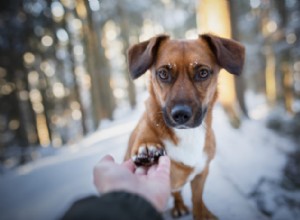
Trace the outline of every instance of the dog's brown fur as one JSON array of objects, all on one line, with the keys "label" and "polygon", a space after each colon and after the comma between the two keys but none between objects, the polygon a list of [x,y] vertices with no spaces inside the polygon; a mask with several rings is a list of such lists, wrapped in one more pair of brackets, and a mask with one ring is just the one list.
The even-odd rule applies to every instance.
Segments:
[{"label": "dog's brown fur", "polygon": [[[244,47],[240,44],[232,40],[222,38],[209,34],[199,35],[197,40],[172,40],[166,35],[161,35],[154,37],[147,41],[135,45],[128,50],[128,57],[129,69],[133,79],[137,78],[143,74],[149,69],[151,73],[149,87],[150,96],[146,102],[146,110],[130,137],[126,159],[138,154],[141,146],[148,148],[151,146],[158,148],[164,148],[166,140],[172,142],[175,149],[181,140],[177,136],[174,127],[176,127],[171,116],[172,107],[178,103],[183,103],[188,106],[193,110],[193,115],[184,128],[190,128],[198,126],[197,121],[200,117],[195,112],[200,109],[205,127],[205,141],[203,151],[207,155],[207,159],[201,173],[198,173],[191,182],[193,209],[193,214],[195,219],[214,219],[215,217],[205,206],[202,199],[202,195],[205,181],[209,171],[209,164],[215,154],[215,140],[213,131],[211,126],[212,122],[212,110],[217,97],[217,80],[219,71],[222,67],[232,74],[239,75],[242,70],[244,59]],[[177,191],[173,193],[174,199],[174,207],[172,211],[173,216],[177,217],[186,214],[188,210],[183,201],[179,189],[184,185],[195,168],[182,163],[171,158],[171,183],[172,189]],[[202,68],[202,66],[210,68],[211,73],[208,78],[199,81],[195,80],[197,68]],[[169,65],[169,70],[170,82],[162,81],[157,72],[160,67]],[[171,122],[166,119],[170,118]]]}]

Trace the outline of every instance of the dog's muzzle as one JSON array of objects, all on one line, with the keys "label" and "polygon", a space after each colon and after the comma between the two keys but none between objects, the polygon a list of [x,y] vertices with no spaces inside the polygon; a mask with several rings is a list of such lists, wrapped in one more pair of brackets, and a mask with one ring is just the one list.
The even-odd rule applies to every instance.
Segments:
[{"label": "dog's muzzle", "polygon": [[163,116],[166,123],[169,127],[171,127],[179,129],[185,129],[198,127],[201,124],[206,112],[206,108],[202,109],[201,107],[197,109],[193,109],[191,106],[184,104],[176,104],[178,105],[174,105],[171,109],[167,110],[165,107],[163,110]]},{"label": "dog's muzzle", "polygon": [[176,105],[176,106],[172,108],[171,112],[171,116],[174,122],[178,125],[183,125],[189,121],[192,116],[192,111],[191,107],[190,107],[186,105]]}]

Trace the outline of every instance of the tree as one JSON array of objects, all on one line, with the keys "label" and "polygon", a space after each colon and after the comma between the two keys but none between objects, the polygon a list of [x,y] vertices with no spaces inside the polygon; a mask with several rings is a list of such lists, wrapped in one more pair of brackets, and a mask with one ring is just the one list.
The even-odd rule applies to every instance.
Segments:
[{"label": "tree", "polygon": [[[230,14],[228,2],[225,0],[201,0],[198,5],[198,9],[197,17],[198,25],[200,32],[211,32],[223,37],[227,38],[231,38],[231,31]],[[236,95],[234,76],[233,76],[224,70],[221,70],[219,77],[219,100],[227,113],[229,117],[231,124],[235,127],[239,127],[240,123],[240,112],[237,103],[237,93]]]},{"label": "tree", "polygon": [[92,51],[94,58],[90,58],[95,60],[93,62],[94,67],[93,71],[96,71],[92,74],[94,74],[96,80],[98,80],[99,86],[98,88],[100,101],[102,103],[101,114],[101,118],[108,118],[112,119],[112,114],[115,107],[115,102],[114,97],[112,93],[112,89],[110,85],[110,69],[109,62],[105,55],[105,49],[101,45],[102,36],[101,35],[101,31],[103,28],[104,22],[100,18],[95,15],[91,9],[88,1],[83,1],[85,2],[85,6],[87,13],[87,17],[89,25],[89,30],[91,47]]},{"label": "tree", "polygon": [[[228,1],[230,10],[230,19],[232,34],[232,38],[238,41],[241,41],[240,35],[238,27],[239,14],[238,11],[241,10],[241,2],[236,2]],[[244,79],[243,74],[242,76],[236,77],[234,79],[235,88],[237,99],[237,101],[243,114],[247,117],[248,117],[248,112],[245,101],[245,89],[246,91]]]}]

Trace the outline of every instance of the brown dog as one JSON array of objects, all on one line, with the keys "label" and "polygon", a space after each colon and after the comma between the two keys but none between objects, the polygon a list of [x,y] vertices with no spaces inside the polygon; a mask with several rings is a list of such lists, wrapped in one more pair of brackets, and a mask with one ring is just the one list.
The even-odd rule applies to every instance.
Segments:
[{"label": "brown dog", "polygon": [[217,218],[206,208],[203,202],[202,195],[205,182],[209,169],[209,164],[215,154],[215,142],[214,133],[211,126],[212,122],[212,110],[217,97],[217,82],[219,70],[223,68],[232,74],[239,75],[243,68],[245,50],[243,46],[235,41],[218,37],[210,34],[205,34],[194,40],[172,40],[166,35],[161,35],[154,37],[147,41],[132,46],[128,51],[128,59],[130,74],[134,80],[149,70],[151,71],[149,87],[150,96],[146,102],[146,110],[135,129],[131,135],[127,152],[126,159],[132,157],[137,165],[151,165],[154,161],[155,157],[161,155],[163,148],[171,159],[171,183],[174,200],[174,207],[171,214],[176,217],[186,214],[188,210],[183,201],[180,190],[187,182],[191,181],[193,213],[195,219],[213,219]]}]

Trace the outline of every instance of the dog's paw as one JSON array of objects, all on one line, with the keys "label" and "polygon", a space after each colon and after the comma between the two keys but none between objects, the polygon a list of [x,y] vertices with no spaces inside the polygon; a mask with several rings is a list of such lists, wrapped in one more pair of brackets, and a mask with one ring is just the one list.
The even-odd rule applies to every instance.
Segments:
[{"label": "dog's paw", "polygon": [[189,210],[185,204],[181,202],[179,203],[175,203],[175,206],[172,208],[171,213],[172,217],[175,218],[179,218],[183,216],[185,216],[189,214]]},{"label": "dog's paw", "polygon": [[132,159],[136,166],[151,166],[156,163],[157,163],[160,156],[162,156],[166,155],[166,152],[163,147],[159,144],[144,144],[138,148],[137,154],[132,157]]}]

